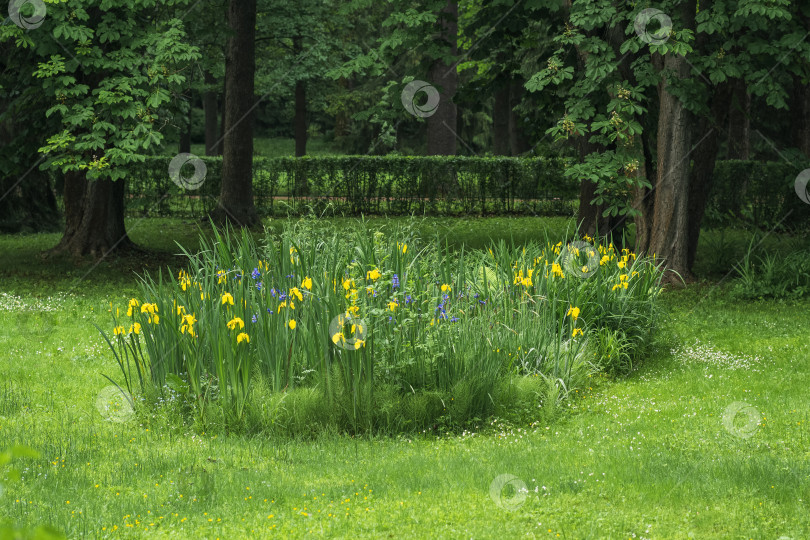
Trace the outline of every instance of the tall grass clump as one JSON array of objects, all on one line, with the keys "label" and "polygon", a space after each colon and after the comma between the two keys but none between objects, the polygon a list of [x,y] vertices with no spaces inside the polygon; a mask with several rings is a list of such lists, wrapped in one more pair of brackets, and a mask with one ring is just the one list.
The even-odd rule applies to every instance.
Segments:
[{"label": "tall grass clump", "polygon": [[732,289],[732,295],[738,298],[747,300],[761,298],[800,298],[810,293],[810,250],[801,248],[793,250],[786,254],[780,253],[772,254],[764,253],[758,256],[753,246],[758,237],[753,237],[748,249],[741,262],[735,265],[734,269],[737,275],[737,280]]},{"label": "tall grass clump", "polygon": [[[305,220],[287,223],[279,235],[266,234],[258,244],[247,231],[215,230],[211,241],[202,236],[200,251],[186,254],[188,266],[176,275],[143,276],[138,297],[114,312],[113,334],[108,341],[121,369],[127,390],[164,398],[167,393],[182,396],[182,405],[205,424],[220,423],[230,429],[266,430],[301,434],[319,430],[392,432],[461,425],[528,401],[540,412],[552,410],[596,370],[626,372],[652,338],[661,273],[653,261],[587,241],[515,245],[501,242],[481,251],[453,250],[436,239],[422,239],[409,224],[387,233],[371,230],[363,221],[342,230]],[[621,351],[614,360],[605,351]],[[520,382],[531,377],[538,383]]]}]

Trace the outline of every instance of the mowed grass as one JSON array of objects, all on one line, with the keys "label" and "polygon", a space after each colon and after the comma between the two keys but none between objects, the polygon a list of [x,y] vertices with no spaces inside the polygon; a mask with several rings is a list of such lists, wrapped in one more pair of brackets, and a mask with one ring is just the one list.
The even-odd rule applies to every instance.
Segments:
[{"label": "mowed grass", "polygon": [[[514,535],[542,538],[807,538],[810,534],[810,443],[808,301],[744,303],[727,300],[724,289],[705,283],[665,294],[667,324],[655,353],[630,377],[618,380],[599,378],[558,417],[522,427],[489,422],[473,432],[440,437],[357,439],[325,436],[308,441],[199,434],[164,416],[149,416],[123,423],[106,422],[96,407],[97,396],[119,369],[92,324],[109,325],[109,302],[119,305],[132,293],[135,263],[102,263],[70,290],[85,268],[64,276],[70,267],[36,262],[32,255],[58,237],[3,237],[0,313],[0,448],[23,443],[41,452],[42,458],[17,461],[23,481],[5,484],[0,500],[0,515],[22,525],[48,523],[72,537],[217,538],[262,537],[401,537],[484,538]],[[162,238],[171,254],[166,237],[194,238],[193,226],[154,220],[141,227],[145,245]],[[494,479],[506,474],[515,476],[510,486],[527,489],[515,495],[509,488],[491,494]],[[16,296],[28,305],[54,308],[53,312],[28,311],[16,303]],[[749,406],[734,418],[723,414],[739,402]],[[156,265],[174,261],[153,256],[144,262]],[[503,231],[491,223],[484,227],[493,236]]]}]

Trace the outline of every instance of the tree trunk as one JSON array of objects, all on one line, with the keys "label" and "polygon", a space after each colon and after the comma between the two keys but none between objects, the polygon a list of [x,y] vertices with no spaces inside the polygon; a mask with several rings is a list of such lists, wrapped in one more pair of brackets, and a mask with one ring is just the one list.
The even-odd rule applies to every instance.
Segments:
[{"label": "tree trunk", "polygon": [[730,104],[728,112],[728,145],[727,158],[731,159],[746,160],[750,159],[750,118],[751,96],[747,91],[745,81],[739,79],[735,79],[732,85],[732,89]]},{"label": "tree trunk", "polygon": [[804,84],[799,76],[793,75],[793,89],[790,109],[792,120],[791,124],[792,128],[792,138],[795,142],[796,146],[808,157],[810,157],[810,85]]},{"label": "tree trunk", "polygon": [[65,232],[58,245],[52,250],[51,254],[65,253],[77,258],[88,256],[99,259],[112,253],[135,248],[127,234],[124,221],[124,202],[125,184],[123,179],[115,181],[107,180],[88,180],[83,172],[72,171],[64,175]]},{"label": "tree trunk", "polygon": [[[652,224],[653,208],[654,199],[653,195],[654,189],[654,182],[652,189],[644,187],[635,188],[632,207],[641,213],[635,217],[635,246],[634,251],[639,254],[646,253],[649,249]],[[642,149],[644,160],[644,166],[639,169],[639,174],[643,173],[648,180],[654,180],[655,174],[650,147],[649,137],[646,131],[641,134]]]},{"label": "tree trunk", "polygon": [[[295,156],[300,157],[306,155],[307,135],[307,112],[306,89],[306,82],[302,80],[297,80],[295,87],[295,105],[294,126],[295,148]],[[293,41],[294,52],[297,58],[303,51],[303,38],[300,36],[296,36]]]},{"label": "tree trunk", "polygon": [[528,139],[525,133],[525,129],[520,118],[519,113],[514,110],[521,102],[526,92],[522,79],[512,80],[510,87],[510,104],[509,127],[509,137],[511,156],[520,156],[532,149]]},{"label": "tree trunk", "polygon": [[222,183],[218,207],[213,213],[214,220],[219,223],[227,222],[239,226],[251,226],[259,222],[253,199],[252,170],[253,148],[253,110],[255,102],[254,89],[255,61],[255,29],[257,10],[256,0],[229,0],[228,24],[233,33],[227,43],[225,87],[225,131],[223,145]]},{"label": "tree trunk", "polygon": [[[663,260],[666,268],[665,282],[674,283],[680,279],[691,280],[688,262],[688,205],[692,122],[691,115],[679,98],[669,92],[669,85],[665,75],[658,86],[660,107],[657,140],[657,168],[649,249],[659,262]],[[689,77],[689,65],[683,56],[668,54],[664,57],[664,69],[672,72],[673,77],[684,79]]]},{"label": "tree trunk", "polygon": [[510,118],[511,114],[510,91],[510,85],[507,83],[494,92],[493,121],[493,153],[496,155],[511,155],[510,142]]},{"label": "tree trunk", "polygon": [[434,114],[427,118],[427,154],[432,155],[455,155],[457,151],[457,144],[455,131],[457,123],[457,108],[453,100],[458,84],[458,74],[456,66],[457,48],[457,32],[458,5],[457,0],[447,0],[447,4],[439,14],[441,18],[439,26],[438,40],[450,58],[446,61],[442,59],[435,59],[430,70],[430,83],[440,91],[440,99],[439,104]]},{"label": "tree trunk", "polygon": [[306,155],[306,151],[308,132],[306,90],[306,82],[300,80],[296,82],[295,91],[295,156],[300,157]]},{"label": "tree trunk", "polygon": [[212,156],[218,155],[217,135],[218,107],[217,92],[213,87],[216,83],[215,77],[207,70],[204,75],[207,88],[203,97],[203,103],[205,118],[205,155]]},{"label": "tree trunk", "polygon": [[697,141],[692,156],[694,163],[691,171],[688,200],[688,238],[687,265],[690,271],[693,267],[697,251],[701,224],[704,217],[719,148],[719,127],[725,125],[728,116],[731,112],[727,104],[733,92],[739,91],[726,83],[722,83],[713,89],[710,105],[711,115],[707,118],[702,118],[696,125],[697,129],[693,139]]},{"label": "tree trunk", "polygon": [[189,109],[184,127],[181,133],[179,144],[179,153],[191,153],[191,135],[192,113],[192,107],[189,103]]}]

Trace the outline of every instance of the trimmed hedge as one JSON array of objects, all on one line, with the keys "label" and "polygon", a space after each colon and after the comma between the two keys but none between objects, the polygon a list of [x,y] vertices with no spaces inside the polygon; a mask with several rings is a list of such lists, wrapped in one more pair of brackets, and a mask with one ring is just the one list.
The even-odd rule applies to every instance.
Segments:
[{"label": "trimmed hedge", "polygon": [[[260,214],[267,216],[303,215],[311,209],[318,213],[330,208],[336,214],[442,215],[487,214],[571,215],[575,213],[580,183],[564,176],[566,159],[493,157],[429,156],[328,156],[295,158],[254,158],[253,169],[255,203]],[[765,229],[794,230],[810,224],[810,207],[796,196],[793,184],[800,169],[785,162],[730,161],[717,162],[704,224],[710,227],[746,224]],[[127,184],[127,213],[141,215],[202,217],[215,208],[220,189],[222,161],[221,157],[201,157],[207,168],[206,179],[198,190],[183,190],[169,179],[168,169],[171,156],[149,156],[143,163],[132,165]]]},{"label": "trimmed hedge", "polygon": [[[579,183],[563,177],[564,160],[560,159],[530,158],[526,159],[515,158],[366,156],[336,156],[332,157],[274,158],[254,157],[254,193],[257,210],[264,215],[304,214],[311,208],[318,212],[330,206],[337,213],[358,214],[481,214],[500,213],[573,214]],[[199,189],[186,191],[173,183],[168,176],[169,157],[146,157],[144,163],[132,165],[127,184],[128,212],[143,215],[182,215],[200,217],[215,207],[220,188],[222,160],[218,157],[201,157],[207,168],[206,178]]]},{"label": "trimmed hedge", "polygon": [[743,223],[767,230],[794,230],[810,225],[810,206],[802,201],[796,194],[794,184],[797,176],[803,168],[783,162],[765,162],[729,160],[716,163],[715,171],[704,222],[706,226],[728,226]]}]

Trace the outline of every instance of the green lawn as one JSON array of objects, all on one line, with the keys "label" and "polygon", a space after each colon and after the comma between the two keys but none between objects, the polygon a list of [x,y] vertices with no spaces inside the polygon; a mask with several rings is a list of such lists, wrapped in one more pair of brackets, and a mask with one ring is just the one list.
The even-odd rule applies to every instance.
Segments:
[{"label": "green lawn", "polygon": [[[568,410],[554,420],[519,427],[493,422],[465,434],[372,439],[321,437],[313,441],[240,437],[195,433],[162,415],[119,423],[104,421],[96,399],[119,369],[92,324],[109,325],[109,304],[120,305],[133,293],[139,261],[112,261],[76,269],[64,262],[40,263],[35,254],[58,241],[58,234],[0,238],[0,427],[0,449],[19,443],[37,449],[43,457],[15,462],[23,480],[6,484],[0,499],[0,516],[21,525],[48,523],[72,537],[217,538],[260,537],[394,537],[479,538],[521,536],[544,538],[810,538],[810,436],[808,416],[810,301],[744,303],[728,300],[724,287],[707,282],[665,294],[666,326],[656,351],[641,368],[626,379],[595,378],[590,389],[569,402]],[[566,220],[431,220],[422,225],[458,244],[481,245],[486,235],[524,240],[550,226],[552,236],[565,232]],[[194,246],[195,225],[171,220],[129,221],[133,239],[171,254],[174,240]],[[707,274],[724,268],[712,268],[712,234],[700,252]],[[177,261],[168,255],[151,255],[140,261],[151,268]],[[515,476],[499,493],[496,477]],[[54,310],[31,314],[26,308]],[[526,492],[509,491],[525,484]]]}]

